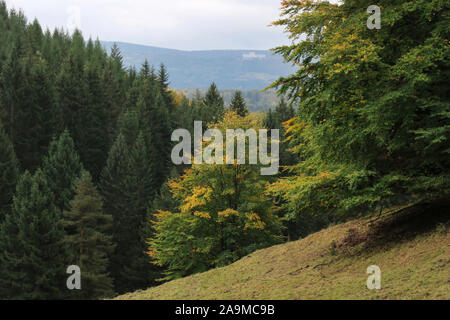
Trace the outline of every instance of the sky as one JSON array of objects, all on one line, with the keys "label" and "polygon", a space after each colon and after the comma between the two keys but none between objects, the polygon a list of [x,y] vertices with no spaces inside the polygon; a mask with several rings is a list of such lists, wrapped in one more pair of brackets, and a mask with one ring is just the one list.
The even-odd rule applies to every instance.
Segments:
[{"label": "sky", "polygon": [[290,43],[280,27],[269,27],[268,25],[279,18],[281,0],[36,0],[6,0],[8,7],[21,8],[30,21],[36,17],[44,28],[64,27],[70,31],[77,27],[82,31],[84,36],[107,41],[117,41],[184,50],[206,50],[237,49],[264,50]]}]

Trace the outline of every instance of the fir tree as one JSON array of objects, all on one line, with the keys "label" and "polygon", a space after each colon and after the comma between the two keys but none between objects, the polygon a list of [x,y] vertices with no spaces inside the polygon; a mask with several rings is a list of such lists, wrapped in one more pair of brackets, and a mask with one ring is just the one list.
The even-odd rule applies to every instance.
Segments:
[{"label": "fir tree", "polygon": [[111,258],[116,290],[122,292],[148,287],[155,279],[148,257],[144,253],[146,236],[144,227],[147,211],[154,197],[155,189],[154,184],[151,160],[143,133],[138,133],[136,140],[131,145],[127,142],[132,140],[123,134],[127,132],[135,134],[131,131],[123,131],[118,137],[110,152],[107,164],[102,174],[102,191],[107,205],[106,212],[113,215],[113,239],[117,246]]},{"label": "fir tree", "polygon": [[18,161],[15,154],[13,147],[6,133],[2,127],[0,122],[0,224],[3,220],[5,215],[10,212],[14,193],[16,186],[17,181],[19,177],[19,168]]},{"label": "fir tree", "polygon": [[128,288],[125,280],[127,276],[124,271],[125,266],[130,263],[128,254],[133,244],[130,238],[134,238],[138,230],[130,230],[128,223],[131,218],[131,199],[128,180],[131,174],[130,169],[130,149],[125,137],[123,134],[119,134],[109,153],[106,165],[102,172],[101,179],[101,190],[102,196],[105,202],[105,212],[113,217],[113,226],[112,231],[113,241],[116,246],[114,252],[110,255],[111,267],[111,274],[114,279],[115,290],[120,293],[125,292],[124,288]]},{"label": "fir tree", "polygon": [[203,101],[207,111],[207,115],[202,115],[202,120],[208,122],[212,122],[214,123],[218,121],[223,117],[224,109],[224,100],[219,91],[214,81],[210,86],[207,92]]},{"label": "fir tree", "polygon": [[233,96],[229,109],[235,112],[240,116],[243,117],[247,116],[249,112],[244,99],[242,96],[242,92],[237,90]]},{"label": "fir tree", "polygon": [[95,299],[113,296],[113,281],[107,271],[109,264],[108,259],[114,248],[110,234],[112,226],[112,216],[103,212],[103,202],[93,183],[90,175],[87,171],[83,171],[81,178],[75,183],[75,197],[70,204],[71,210],[64,212],[64,226],[67,233],[66,242],[71,256],[72,262],[80,267],[82,276],[82,290],[78,292],[74,292],[74,297],[80,299]]},{"label": "fir tree", "polygon": [[54,204],[54,196],[42,171],[38,170],[33,177],[28,171],[20,178],[14,198],[12,212],[8,214],[0,230],[0,263],[1,267],[0,276],[0,295],[9,299],[60,299],[65,297],[66,285],[66,269],[69,264],[66,248],[64,244],[64,232],[60,224],[61,213]]},{"label": "fir tree", "polygon": [[137,108],[140,122],[139,127],[142,132],[147,145],[149,149],[149,154],[153,169],[153,179],[156,189],[159,189],[166,180],[170,170],[171,139],[171,128],[168,110],[164,102],[164,100],[157,86],[151,81],[144,79],[141,84],[139,98],[137,104]]},{"label": "fir tree", "polygon": [[64,131],[61,135],[58,140],[54,140],[50,145],[48,155],[43,158],[42,170],[50,184],[51,189],[55,195],[55,204],[60,211],[69,210],[69,204],[74,195],[73,185],[80,176],[83,168],[78,155],[75,149],[74,143],[68,131]]}]

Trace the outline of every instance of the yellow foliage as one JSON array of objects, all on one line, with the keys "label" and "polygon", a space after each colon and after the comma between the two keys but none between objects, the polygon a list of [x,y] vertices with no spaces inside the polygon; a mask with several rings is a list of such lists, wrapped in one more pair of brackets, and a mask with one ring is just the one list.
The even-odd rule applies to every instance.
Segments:
[{"label": "yellow foliage", "polygon": [[194,215],[198,217],[207,219],[211,219],[211,218],[210,214],[206,212],[196,211],[195,210]]},{"label": "yellow foliage", "polygon": [[231,215],[238,216],[239,216],[239,212],[235,210],[231,209],[226,209],[226,210],[218,212],[218,216],[227,218],[228,217],[233,216]]}]

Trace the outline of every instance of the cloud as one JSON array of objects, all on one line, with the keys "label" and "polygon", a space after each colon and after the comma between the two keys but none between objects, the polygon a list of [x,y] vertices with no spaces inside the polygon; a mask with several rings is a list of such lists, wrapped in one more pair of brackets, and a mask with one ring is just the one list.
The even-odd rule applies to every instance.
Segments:
[{"label": "cloud", "polygon": [[78,7],[80,11],[80,17],[79,22],[84,35],[111,41],[120,41],[180,49],[194,50],[205,49],[266,49],[288,43],[287,38],[280,29],[267,26],[279,17],[280,0],[173,0],[169,1],[149,0],[43,0],[36,1],[23,0],[6,0],[9,7],[23,8],[26,15],[31,19],[37,17],[41,24],[52,29],[56,27],[67,27],[70,16],[67,12],[68,8]]}]

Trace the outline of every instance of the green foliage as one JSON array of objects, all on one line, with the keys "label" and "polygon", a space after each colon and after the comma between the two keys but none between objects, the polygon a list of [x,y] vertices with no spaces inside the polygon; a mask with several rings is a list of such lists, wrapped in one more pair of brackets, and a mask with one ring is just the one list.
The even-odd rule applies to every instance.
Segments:
[{"label": "green foliage", "polygon": [[[257,112],[272,110],[280,103],[280,99],[275,90],[262,90],[255,89],[251,90],[243,90],[242,95],[250,112]],[[225,106],[228,106],[231,102],[236,90],[230,89],[219,89],[219,94],[223,97]],[[181,91],[187,98],[191,99],[195,98],[197,92],[204,96],[209,90],[188,90],[186,89]]]},{"label": "green foliage", "polygon": [[112,241],[112,236],[108,235],[112,226],[112,216],[103,212],[103,202],[92,181],[90,174],[85,170],[75,185],[76,196],[70,203],[71,210],[64,212],[64,225],[67,235],[65,240],[70,253],[72,263],[80,267],[82,275],[82,290],[71,293],[71,298],[84,299],[95,299],[109,297],[113,297],[113,280],[109,275],[107,271],[109,266],[108,257],[114,249]]},{"label": "green foliage", "polygon": [[19,170],[18,161],[15,154],[13,147],[6,133],[0,123],[0,223],[4,220],[4,216],[11,211],[11,207],[16,184],[19,177]]},{"label": "green foliage", "polygon": [[73,186],[75,182],[80,176],[83,168],[78,155],[75,149],[74,143],[68,131],[64,131],[60,136],[58,140],[53,140],[50,145],[48,154],[44,157],[42,165],[42,170],[48,181],[51,181],[50,187],[55,197],[54,203],[60,211],[69,210],[70,202],[73,198],[75,192],[74,191]]},{"label": "green foliage", "polygon": [[205,96],[203,100],[203,110],[200,110],[200,119],[208,123],[214,123],[222,119],[224,111],[224,100],[219,91],[215,83],[212,83]]},{"label": "green foliage", "polygon": [[229,109],[234,112],[243,117],[247,116],[249,112],[246,105],[245,101],[242,96],[242,92],[240,91],[236,91],[232,99]]},{"label": "green foliage", "polygon": [[[157,264],[167,268],[166,279],[171,279],[229,264],[257,249],[273,245],[281,240],[281,226],[279,220],[273,213],[271,201],[264,193],[267,181],[261,174],[258,165],[194,165],[179,178],[171,180],[169,186],[175,200],[179,205],[174,211],[160,210],[154,216],[153,227],[156,235],[149,240],[150,247],[149,254]],[[231,112],[226,114],[224,120],[215,126],[222,130],[232,128],[257,129],[262,127],[262,119],[256,115],[243,117]]]},{"label": "green foliage", "polygon": [[64,232],[60,225],[61,213],[54,203],[54,196],[44,174],[39,169],[33,177],[28,171],[20,178],[14,198],[12,212],[8,214],[0,230],[0,263],[2,267],[0,271],[0,297],[11,299],[60,299],[65,297],[65,291],[66,269],[68,265],[68,254],[64,242]]},{"label": "green foliage", "polygon": [[307,214],[320,215],[347,216],[418,198],[432,199],[448,196],[450,189],[449,154],[450,140],[448,82],[450,56],[448,18],[448,5],[443,1],[382,1],[378,3],[382,10],[382,26],[380,30],[369,30],[366,25],[368,1],[343,0],[341,6],[327,2],[287,1],[283,3],[283,18],[274,24],[284,26],[293,40],[304,34],[307,40],[275,49],[288,61],[299,64],[301,68],[293,75],[281,78],[272,85],[280,87],[280,93],[288,93],[299,105],[297,120],[288,125],[288,133],[301,163],[293,168],[297,176],[284,179],[272,186],[271,191],[286,201],[285,207],[290,217]]},{"label": "green foliage", "polygon": [[[145,248],[144,222],[147,215],[147,210],[153,199],[155,191],[152,168],[148,151],[142,132],[138,132],[134,142],[130,136],[125,137],[124,133],[133,133],[133,131],[124,129],[118,137],[109,154],[106,167],[102,173],[101,184],[103,197],[105,201],[105,212],[113,216],[113,241],[117,245],[111,257],[111,272],[115,280],[115,287],[118,292],[123,292],[134,289],[149,287],[156,277],[147,257],[144,253]],[[129,145],[128,141],[133,141]]]}]

